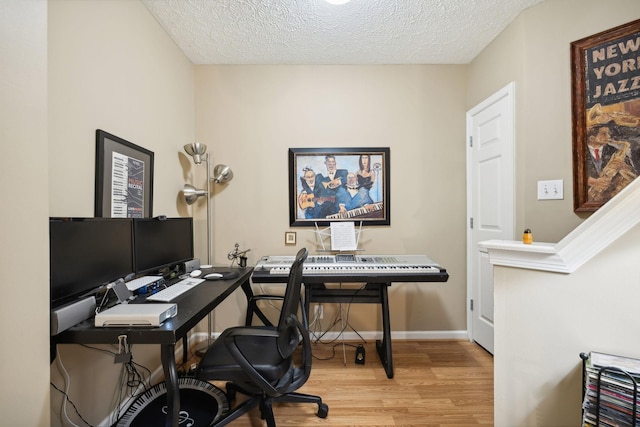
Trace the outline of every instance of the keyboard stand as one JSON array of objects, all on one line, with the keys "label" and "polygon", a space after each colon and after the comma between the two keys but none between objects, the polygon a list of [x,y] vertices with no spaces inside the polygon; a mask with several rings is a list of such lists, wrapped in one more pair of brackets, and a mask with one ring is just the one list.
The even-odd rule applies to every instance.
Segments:
[{"label": "keyboard stand", "polygon": [[380,304],[382,313],[383,327],[383,336],[382,340],[376,340],[376,349],[387,376],[389,379],[393,378],[393,368],[391,334],[389,312],[388,289],[391,283],[367,283],[364,288],[356,289],[346,289],[342,288],[338,289],[327,288],[324,283],[309,283],[305,282],[305,299],[304,303],[307,316],[309,316],[310,303],[369,303]]},{"label": "keyboard stand", "polygon": [[[376,341],[376,349],[388,377],[393,378],[393,368],[388,288],[393,282],[447,282],[449,276],[445,269],[441,267],[424,255],[378,255],[362,256],[356,255],[362,263],[358,264],[326,262],[321,255],[316,260],[306,261],[315,268],[303,272],[303,281],[305,288],[305,298],[304,307],[308,319],[310,303],[359,303],[380,304],[383,322],[382,339]],[[252,273],[252,283],[286,283],[288,276],[280,271],[288,262],[277,257],[263,257]],[[324,283],[366,283],[363,289],[327,288]],[[245,289],[248,299],[253,295]],[[362,264],[366,265],[364,269],[359,268]]]}]

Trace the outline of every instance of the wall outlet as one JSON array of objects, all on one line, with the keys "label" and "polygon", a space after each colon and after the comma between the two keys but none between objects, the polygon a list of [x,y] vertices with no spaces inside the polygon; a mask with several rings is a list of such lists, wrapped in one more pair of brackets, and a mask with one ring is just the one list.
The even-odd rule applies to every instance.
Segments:
[{"label": "wall outlet", "polygon": [[321,304],[317,304],[315,307],[315,317],[318,319],[323,319],[323,305]]},{"label": "wall outlet", "polygon": [[538,200],[563,200],[563,180],[547,180],[545,181],[538,181]]}]

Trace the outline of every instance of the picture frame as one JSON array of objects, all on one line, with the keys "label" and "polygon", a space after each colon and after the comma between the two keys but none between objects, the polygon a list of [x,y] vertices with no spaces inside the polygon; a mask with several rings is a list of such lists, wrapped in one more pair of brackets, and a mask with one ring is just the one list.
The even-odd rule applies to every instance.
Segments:
[{"label": "picture frame", "polygon": [[285,245],[295,245],[296,243],[296,232],[285,232]]},{"label": "picture frame", "polygon": [[102,130],[96,129],[95,201],[95,217],[145,218],[153,216],[153,180],[154,156],[153,152]]},{"label": "picture frame", "polygon": [[388,147],[374,148],[290,148],[288,153],[289,163],[289,209],[291,226],[324,226],[336,221],[354,221],[369,226],[390,225],[390,151]]},{"label": "picture frame", "polygon": [[570,43],[571,45],[572,95],[572,131],[574,212],[594,212],[640,174],[640,77],[637,59],[640,55],[640,19],[625,24]]}]

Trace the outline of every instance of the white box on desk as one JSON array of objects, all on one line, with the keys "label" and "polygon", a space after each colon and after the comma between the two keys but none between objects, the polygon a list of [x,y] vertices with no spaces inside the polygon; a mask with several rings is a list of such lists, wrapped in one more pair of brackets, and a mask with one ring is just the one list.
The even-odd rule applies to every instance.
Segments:
[{"label": "white box on desk", "polygon": [[99,313],[95,315],[95,327],[125,327],[129,326],[144,327],[151,327],[160,326],[166,320],[177,315],[177,304],[173,303],[158,304],[154,303],[148,303],[144,304],[120,304]]}]

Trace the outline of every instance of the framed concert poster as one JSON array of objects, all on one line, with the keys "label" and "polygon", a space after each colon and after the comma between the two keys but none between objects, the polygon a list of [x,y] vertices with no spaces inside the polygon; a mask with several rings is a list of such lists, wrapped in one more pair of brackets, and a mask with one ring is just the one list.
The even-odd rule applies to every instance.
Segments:
[{"label": "framed concert poster", "polygon": [[154,153],[150,151],[102,130],[98,129],[96,133],[96,167],[95,190],[95,217],[102,217],[141,218],[152,217],[153,187],[153,173]]},{"label": "framed concert poster", "polygon": [[390,152],[388,148],[331,148],[327,149],[309,148],[289,148],[289,202],[291,226],[306,226],[327,225],[332,222],[341,221],[349,221],[360,222],[364,225],[390,225]]},{"label": "framed concert poster", "polygon": [[573,144],[574,212],[593,212],[613,197],[640,174],[640,20],[631,22],[571,43],[572,87],[572,122]]}]

